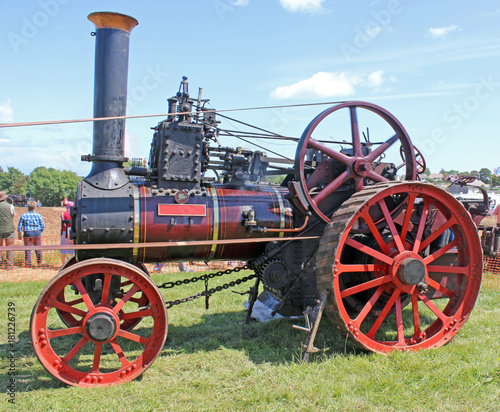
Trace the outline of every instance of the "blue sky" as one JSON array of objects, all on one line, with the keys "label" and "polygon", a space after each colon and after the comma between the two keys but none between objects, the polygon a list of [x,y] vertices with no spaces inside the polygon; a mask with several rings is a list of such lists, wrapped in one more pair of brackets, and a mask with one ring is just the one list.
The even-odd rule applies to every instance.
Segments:
[{"label": "blue sky", "polygon": [[[476,2],[461,0],[394,0],[384,1],[280,0],[88,1],[66,0],[28,0],[16,2],[3,0],[0,27],[0,123],[82,118],[92,117],[93,107],[94,38],[90,36],[94,27],[86,18],[90,12],[107,10],[129,14],[140,22],[131,34],[130,49],[128,116],[167,112],[167,99],[176,93],[183,74],[189,77],[191,95],[196,95],[199,86],[215,108],[223,109],[347,100],[365,100],[382,106],[395,115],[405,127],[414,143],[423,153],[432,172],[438,172],[441,168],[465,171],[486,167],[492,170],[500,165],[500,143],[498,138],[500,98],[500,4],[491,0]],[[91,124],[61,125],[0,129],[0,167],[13,166],[28,174],[38,165],[71,170],[86,176],[91,165],[80,161],[80,156],[92,152]],[[325,106],[227,113],[233,117],[279,133],[300,137],[305,127]],[[148,157],[152,135],[150,128],[162,118],[127,120],[126,156]],[[288,143],[269,147],[293,158],[296,145]],[[223,142],[226,146],[243,143]]]}]

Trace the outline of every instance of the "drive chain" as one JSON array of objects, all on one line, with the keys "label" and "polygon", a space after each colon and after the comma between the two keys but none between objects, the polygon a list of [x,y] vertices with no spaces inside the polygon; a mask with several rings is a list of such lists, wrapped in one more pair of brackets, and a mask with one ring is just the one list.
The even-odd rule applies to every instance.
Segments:
[{"label": "drive chain", "polygon": [[[257,273],[244,277],[204,291],[187,297],[165,302],[167,309],[179,304],[194,300],[203,297],[209,297],[215,293],[241,284],[257,277]],[[250,269],[247,265],[241,267],[237,267],[233,269],[229,269],[194,277],[176,281],[165,282],[156,286],[160,289],[169,289],[174,287],[202,281],[206,282],[211,279],[243,270]]]}]

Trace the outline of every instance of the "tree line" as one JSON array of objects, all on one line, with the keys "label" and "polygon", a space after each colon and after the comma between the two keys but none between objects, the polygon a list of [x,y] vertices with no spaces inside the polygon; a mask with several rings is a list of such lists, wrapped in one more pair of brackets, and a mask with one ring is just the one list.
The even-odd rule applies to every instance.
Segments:
[{"label": "tree line", "polygon": [[44,206],[60,206],[61,200],[66,197],[69,201],[75,198],[77,185],[83,178],[72,171],[49,168],[41,166],[36,168],[28,175],[23,174],[21,171],[14,167],[8,167],[5,172],[0,165],[0,191],[4,191],[9,195],[19,194],[40,202]]},{"label": "tree line", "polygon": [[[470,175],[474,176],[479,180],[486,184],[489,184],[492,188],[500,185],[500,176],[496,176],[490,169],[486,168],[482,168],[479,170],[465,171],[453,170],[455,169],[449,170],[441,169],[439,173],[443,175],[443,178],[445,178],[449,175]],[[425,172],[428,176],[432,173],[429,168],[426,168]]]}]

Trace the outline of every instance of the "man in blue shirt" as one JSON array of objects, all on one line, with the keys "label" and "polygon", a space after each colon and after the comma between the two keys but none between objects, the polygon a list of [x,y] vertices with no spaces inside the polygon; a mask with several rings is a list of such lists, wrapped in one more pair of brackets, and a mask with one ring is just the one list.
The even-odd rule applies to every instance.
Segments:
[{"label": "man in blue shirt", "polygon": [[[21,215],[18,226],[18,238],[22,240],[22,232],[24,232],[24,245],[32,245],[36,246],[41,245],[41,235],[45,228],[44,222],[42,217],[39,213],[35,212],[36,206],[36,202],[33,200],[27,201],[28,211]],[[31,251],[25,250],[25,263],[26,267],[31,267]],[[42,254],[41,250],[36,250],[37,262],[39,266],[42,264]]]}]

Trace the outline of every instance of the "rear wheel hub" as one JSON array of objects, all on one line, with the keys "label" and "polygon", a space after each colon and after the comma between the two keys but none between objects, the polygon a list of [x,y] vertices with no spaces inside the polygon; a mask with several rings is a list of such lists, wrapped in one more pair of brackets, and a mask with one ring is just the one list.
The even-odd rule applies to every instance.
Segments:
[{"label": "rear wheel hub", "polygon": [[403,284],[410,285],[416,285],[423,281],[426,273],[425,266],[421,260],[417,259],[409,258],[405,258],[401,263],[398,269],[398,273],[399,279]]}]

